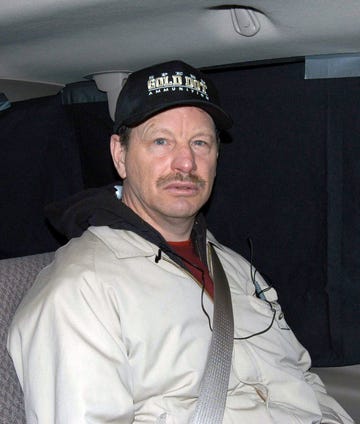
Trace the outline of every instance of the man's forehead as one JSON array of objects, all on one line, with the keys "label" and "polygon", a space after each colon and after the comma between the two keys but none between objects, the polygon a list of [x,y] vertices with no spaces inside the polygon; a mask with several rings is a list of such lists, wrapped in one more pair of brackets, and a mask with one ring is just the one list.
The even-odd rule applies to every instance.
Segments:
[{"label": "man's forehead", "polygon": [[161,128],[165,130],[178,125],[180,126],[184,126],[189,129],[193,128],[204,129],[216,132],[215,124],[212,118],[207,112],[200,108],[192,106],[182,106],[165,110],[151,117],[139,125],[138,127]]}]

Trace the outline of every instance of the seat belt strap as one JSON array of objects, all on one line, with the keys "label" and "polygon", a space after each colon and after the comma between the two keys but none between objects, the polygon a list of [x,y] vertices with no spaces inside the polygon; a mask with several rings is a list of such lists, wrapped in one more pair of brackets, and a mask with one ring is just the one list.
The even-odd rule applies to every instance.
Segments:
[{"label": "seat belt strap", "polygon": [[223,420],[230,374],[233,347],[234,327],[232,306],[230,290],[226,275],[213,245],[209,242],[210,261],[211,271],[214,283],[214,300],[213,331],[204,374],[201,381],[198,399],[194,414],[191,419],[190,424],[221,424]]}]

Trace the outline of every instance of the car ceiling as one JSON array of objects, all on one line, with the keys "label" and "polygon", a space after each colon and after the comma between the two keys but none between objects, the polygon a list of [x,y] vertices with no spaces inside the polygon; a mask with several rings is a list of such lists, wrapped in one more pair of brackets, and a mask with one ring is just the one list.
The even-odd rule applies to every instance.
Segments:
[{"label": "car ceiling", "polygon": [[[242,3],[232,3],[209,0],[13,0],[8,2],[2,1],[0,19],[0,87],[11,80],[51,83],[57,89],[64,84],[81,80],[85,76],[96,72],[114,70],[132,70],[161,61],[177,58],[187,61],[196,67],[206,67],[311,55],[360,52],[360,0],[255,0]],[[248,10],[261,27],[254,36],[244,36],[235,31],[230,10],[236,9],[236,16],[244,17]]]}]

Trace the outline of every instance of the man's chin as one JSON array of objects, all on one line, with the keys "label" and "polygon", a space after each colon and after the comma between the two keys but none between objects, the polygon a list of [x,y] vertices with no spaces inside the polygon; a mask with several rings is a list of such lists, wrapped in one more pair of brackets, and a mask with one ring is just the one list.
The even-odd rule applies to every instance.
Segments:
[{"label": "man's chin", "polygon": [[157,205],[157,209],[163,216],[167,216],[170,218],[177,218],[181,219],[192,218],[197,215],[198,212],[206,201],[207,200],[202,198],[186,197],[169,197],[166,202],[161,202]]},{"label": "man's chin", "polygon": [[177,207],[179,208],[173,207],[168,209],[164,214],[170,218],[177,219],[190,219],[194,217],[198,212],[200,208],[201,207],[197,207],[193,206],[194,207]]}]

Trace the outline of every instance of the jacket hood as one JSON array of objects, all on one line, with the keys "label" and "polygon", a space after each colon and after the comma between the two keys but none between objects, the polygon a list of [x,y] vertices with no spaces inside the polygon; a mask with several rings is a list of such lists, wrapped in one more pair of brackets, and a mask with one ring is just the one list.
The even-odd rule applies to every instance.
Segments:
[{"label": "jacket hood", "polygon": [[[52,226],[59,232],[64,235],[69,239],[80,236],[89,226],[108,226],[114,229],[121,229],[131,231],[141,236],[148,241],[158,246],[160,250],[165,252],[177,262],[183,266],[182,262],[172,250],[160,233],[123,203],[119,197],[118,182],[104,187],[88,189],[78,193],[62,201],[52,203],[45,208],[45,214]],[[206,227],[204,217],[200,213],[196,219],[192,233],[192,238],[196,249],[202,261],[206,264]]]}]

